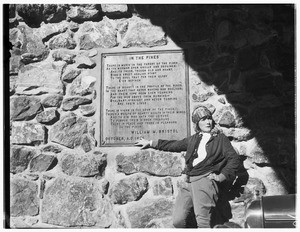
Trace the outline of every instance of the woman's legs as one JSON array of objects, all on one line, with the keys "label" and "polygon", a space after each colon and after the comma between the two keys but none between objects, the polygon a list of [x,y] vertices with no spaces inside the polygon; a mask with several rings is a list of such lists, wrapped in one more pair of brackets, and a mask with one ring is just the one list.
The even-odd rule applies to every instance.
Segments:
[{"label": "woman's legs", "polygon": [[186,221],[189,215],[193,209],[193,203],[191,194],[190,189],[190,183],[188,188],[181,188],[176,198],[175,203],[173,214],[173,224],[175,228],[187,228]]},{"label": "woman's legs", "polygon": [[216,182],[205,177],[191,183],[191,190],[193,202],[195,216],[196,218],[198,228],[210,228],[210,223],[212,210],[216,205],[216,203],[218,199],[218,188]]}]

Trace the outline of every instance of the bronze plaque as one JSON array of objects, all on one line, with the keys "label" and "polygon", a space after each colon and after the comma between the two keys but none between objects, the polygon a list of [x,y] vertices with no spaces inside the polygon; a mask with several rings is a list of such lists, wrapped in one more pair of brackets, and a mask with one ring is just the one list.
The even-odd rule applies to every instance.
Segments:
[{"label": "bronze plaque", "polygon": [[190,134],[189,116],[188,83],[188,73],[187,66],[184,60],[183,51],[172,51],[109,53],[102,53],[102,73],[101,86],[102,90],[101,105],[100,146],[114,146],[133,145],[136,141],[142,137],[146,139],[182,139]]}]

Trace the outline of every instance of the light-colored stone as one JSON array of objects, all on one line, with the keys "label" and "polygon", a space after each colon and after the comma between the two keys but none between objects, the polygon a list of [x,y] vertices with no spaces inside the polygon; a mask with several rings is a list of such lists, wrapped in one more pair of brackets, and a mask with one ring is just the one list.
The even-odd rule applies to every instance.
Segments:
[{"label": "light-colored stone", "polygon": [[14,144],[26,144],[30,145],[35,144],[41,144],[45,142],[45,127],[39,124],[30,122],[14,122],[12,123],[11,142]]},{"label": "light-colored stone", "polygon": [[58,94],[63,94],[63,85],[60,79],[62,70],[63,67],[57,68],[53,68],[53,63],[45,63],[37,65],[28,65],[21,69],[19,74],[19,78],[17,79],[16,88],[16,94],[26,94],[28,95],[45,93]]},{"label": "light-colored stone", "polygon": [[131,156],[126,156],[120,153],[116,158],[118,169],[119,172],[123,172],[126,174],[130,174],[134,173],[141,172],[152,174],[158,176],[180,176],[183,170],[184,166],[184,160],[181,154],[176,154],[168,152],[154,151],[146,150],[142,150]]},{"label": "light-colored stone", "polygon": [[96,176],[94,175],[102,176],[107,162],[106,159],[106,154],[102,153],[96,154],[76,154],[75,152],[72,154],[64,154],[60,162],[60,165],[63,172],[70,176],[76,176],[87,177]]},{"label": "light-colored stone", "polygon": [[86,119],[78,118],[75,114],[71,113],[70,113],[61,118],[61,120],[53,126],[49,132],[49,140],[56,143],[63,145],[70,148],[73,148],[81,144],[82,136],[88,132]]},{"label": "light-colored stone", "polygon": [[110,227],[114,220],[114,215],[112,205],[108,199],[103,195],[101,186],[95,181],[89,179],[79,178],[65,178],[61,177],[54,180],[54,182],[49,183],[45,191],[41,209],[41,218],[43,223],[54,225],[60,225],[66,227],[94,226],[100,228],[106,228]]},{"label": "light-colored stone", "polygon": [[171,218],[173,209],[173,202],[169,200],[162,198],[158,199],[157,199],[142,201],[135,205],[127,208],[127,212],[129,220],[131,224],[131,228],[142,228],[155,227],[156,222],[163,219],[167,219],[169,220],[164,220],[165,225],[159,225],[162,227],[168,228],[172,228],[172,222]]},{"label": "light-colored stone", "polygon": [[148,181],[146,177],[144,176],[139,175],[135,175],[130,177],[122,179],[118,182],[114,183],[110,189],[110,199],[111,197],[113,203],[118,204],[125,204],[129,202],[139,200],[148,190]]},{"label": "light-colored stone", "polygon": [[38,187],[36,183],[23,179],[19,179],[15,178],[11,180],[10,185],[10,212],[11,216],[15,217],[20,216],[34,216],[38,214],[39,212],[39,201],[37,196],[38,192]]}]

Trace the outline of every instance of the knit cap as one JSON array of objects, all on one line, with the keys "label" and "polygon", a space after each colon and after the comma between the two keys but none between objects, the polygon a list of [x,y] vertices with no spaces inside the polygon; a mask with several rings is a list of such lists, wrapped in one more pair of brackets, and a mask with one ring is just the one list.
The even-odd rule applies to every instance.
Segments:
[{"label": "knit cap", "polygon": [[192,122],[197,124],[200,120],[202,118],[206,116],[212,117],[212,115],[210,111],[207,107],[203,106],[200,106],[198,107],[193,111],[192,116]]}]

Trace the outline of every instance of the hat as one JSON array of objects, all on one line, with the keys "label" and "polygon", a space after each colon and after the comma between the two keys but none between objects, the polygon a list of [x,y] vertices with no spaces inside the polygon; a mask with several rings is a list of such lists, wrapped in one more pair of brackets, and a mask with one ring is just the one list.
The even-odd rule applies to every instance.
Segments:
[{"label": "hat", "polygon": [[193,111],[192,116],[192,121],[193,123],[197,123],[201,120],[200,119],[206,116],[212,117],[212,115],[210,111],[207,107],[203,106],[200,106],[198,107]]}]

